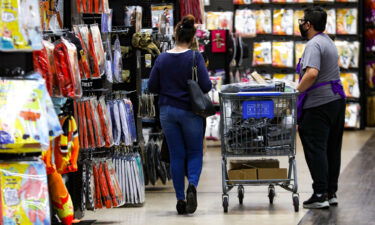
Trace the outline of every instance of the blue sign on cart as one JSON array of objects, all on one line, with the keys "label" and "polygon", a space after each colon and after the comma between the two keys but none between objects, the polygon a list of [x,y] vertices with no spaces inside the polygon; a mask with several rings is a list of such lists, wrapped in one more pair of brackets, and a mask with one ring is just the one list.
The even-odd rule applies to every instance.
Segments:
[{"label": "blue sign on cart", "polygon": [[264,101],[244,101],[242,104],[242,111],[243,117],[244,119],[253,118],[259,119],[260,118],[270,118],[270,119],[274,118],[274,102],[271,100],[268,100]]}]

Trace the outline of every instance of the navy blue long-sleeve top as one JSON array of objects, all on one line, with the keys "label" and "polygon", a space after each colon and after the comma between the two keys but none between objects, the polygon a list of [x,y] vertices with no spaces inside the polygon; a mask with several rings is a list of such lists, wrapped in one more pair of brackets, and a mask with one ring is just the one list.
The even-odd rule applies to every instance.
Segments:
[{"label": "navy blue long-sleeve top", "polygon": [[[151,73],[148,83],[148,88],[151,93],[155,93],[159,95],[159,106],[167,105],[186,110],[191,110],[190,96],[189,98],[187,81],[192,78],[193,50],[189,50],[181,53],[163,53],[157,58],[153,67]],[[198,83],[204,93],[208,93],[212,89],[212,84],[209,78],[203,57],[200,53],[196,52],[196,63],[198,71]]]}]

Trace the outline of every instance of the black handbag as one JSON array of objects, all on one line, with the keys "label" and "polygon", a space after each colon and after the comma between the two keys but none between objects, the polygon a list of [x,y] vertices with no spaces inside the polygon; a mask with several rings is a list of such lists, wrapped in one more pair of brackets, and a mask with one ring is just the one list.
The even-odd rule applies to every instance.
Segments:
[{"label": "black handbag", "polygon": [[193,113],[202,117],[206,118],[206,117],[214,115],[216,111],[212,102],[210,98],[207,94],[204,94],[200,87],[198,83],[198,72],[196,62],[196,53],[197,52],[193,51],[193,58],[192,75],[192,79],[188,81],[188,89]]}]

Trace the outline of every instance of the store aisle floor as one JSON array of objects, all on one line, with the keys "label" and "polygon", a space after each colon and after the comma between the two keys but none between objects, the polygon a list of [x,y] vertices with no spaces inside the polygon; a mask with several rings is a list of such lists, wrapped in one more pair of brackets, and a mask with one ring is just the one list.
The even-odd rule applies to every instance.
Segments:
[{"label": "store aisle floor", "polygon": [[[198,198],[199,204],[197,212],[193,215],[178,216],[175,209],[176,200],[170,183],[167,187],[160,185],[159,186],[147,188],[146,203],[142,208],[121,208],[106,210],[99,210],[95,212],[87,212],[83,220],[97,220],[96,224],[128,224],[132,225],[147,224],[159,225],[192,224],[202,225],[241,224],[249,224],[256,223],[257,225],[270,224],[297,224],[305,215],[309,211],[300,208],[300,212],[294,214],[291,193],[280,188],[276,187],[276,197],[273,205],[268,204],[267,187],[263,186],[259,187],[245,187],[245,193],[244,204],[239,206],[237,196],[235,189],[230,192],[229,209],[228,215],[223,213],[221,198],[222,191],[221,186],[221,175],[220,148],[216,147],[210,147],[205,155],[203,172],[198,190]],[[342,172],[354,157],[373,134],[375,130],[368,130],[366,131],[347,131],[344,138],[342,160]],[[311,178],[304,157],[302,148],[298,137],[297,148],[297,159],[300,200],[300,204],[311,195]],[[281,157],[281,166],[287,167],[287,161]]]}]

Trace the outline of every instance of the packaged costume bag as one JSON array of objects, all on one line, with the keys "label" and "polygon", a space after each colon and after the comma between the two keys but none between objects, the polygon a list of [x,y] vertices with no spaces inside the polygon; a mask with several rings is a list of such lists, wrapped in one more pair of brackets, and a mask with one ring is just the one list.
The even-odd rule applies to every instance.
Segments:
[{"label": "packaged costume bag", "polygon": [[221,76],[210,76],[210,79],[212,83],[212,88],[210,92],[208,94],[210,97],[214,105],[215,104],[219,104],[219,93],[221,90],[222,83],[223,81],[223,77]]},{"label": "packaged costume bag", "polygon": [[335,9],[328,9],[330,10],[326,10],[327,14],[327,19],[326,30],[325,32],[329,34],[336,34],[336,13]]},{"label": "packaged costume bag", "polygon": [[335,43],[338,52],[339,58],[339,66],[342,68],[348,69],[352,60],[353,54],[352,50],[350,47],[351,44],[347,41],[342,41],[336,40]]},{"label": "packaged costume bag", "polygon": [[360,128],[360,112],[361,108],[359,103],[349,103],[346,105],[345,120],[345,127],[348,128]]},{"label": "packaged costume bag", "polygon": [[142,28],[142,16],[143,10],[141,6],[125,6],[124,23],[125,27],[133,27],[135,28],[135,32],[140,32]]},{"label": "packaged costume bag", "polygon": [[76,46],[65,38],[61,38],[63,44],[66,46],[69,63],[71,74],[71,79],[73,83],[73,86],[74,96],[71,97],[80,98],[82,95],[81,80],[81,76],[79,66],[77,50]]},{"label": "packaged costume bag", "polygon": [[294,43],[293,41],[290,41],[286,42],[273,42],[272,49],[272,55],[273,61],[272,65],[275,67],[287,67],[292,68],[294,64],[293,57],[294,48]]},{"label": "packaged costume bag", "polygon": [[358,79],[358,75],[355,73],[341,73],[340,76],[341,80],[345,93],[347,97],[359,98],[360,96],[360,92]]},{"label": "packaged costume bag", "polygon": [[41,19],[39,9],[39,0],[8,0],[6,1],[0,1],[0,25],[1,29],[0,36],[0,50],[8,51],[27,50],[41,50],[42,48]]},{"label": "packaged costume bag", "polygon": [[44,80],[40,79],[40,75],[35,75],[35,80],[1,80],[0,85],[0,93],[2,93],[0,97],[0,152],[10,153],[33,152],[39,152],[48,149],[50,139],[60,135],[62,131],[50,97],[45,86]]},{"label": "packaged costume bag", "polygon": [[259,34],[271,34],[272,32],[272,13],[270,9],[266,9],[262,10],[257,10],[255,11],[256,25],[256,33]]},{"label": "packaged costume bag", "polygon": [[207,12],[206,15],[206,28],[209,30],[215,30],[219,29],[224,30],[228,30],[232,31],[233,26],[233,12],[229,11],[225,11],[227,12]]},{"label": "packaged costume bag", "polygon": [[1,192],[0,197],[0,216],[1,214],[0,223],[6,225],[11,224],[34,225],[47,225],[51,224],[50,218],[50,212],[48,188],[46,170],[43,162],[39,161],[23,161],[19,162],[0,162],[0,188]]},{"label": "packaged costume bag", "polygon": [[45,81],[47,89],[50,95],[52,96],[53,80],[52,82],[53,76],[51,72],[52,71],[51,67],[51,63],[50,63],[47,51],[44,47],[42,50],[33,51],[33,60],[34,70],[41,74],[43,78]]},{"label": "packaged costume bag", "polygon": [[49,73],[51,77],[49,81],[52,88],[51,98],[52,97],[61,97],[62,95],[58,82],[58,78],[56,73],[55,62],[54,53],[55,45],[48,41],[43,40],[43,45],[48,57],[49,68],[47,69],[50,69]]},{"label": "packaged costume bag", "polygon": [[211,31],[211,36],[212,52],[215,53],[225,53],[227,50],[226,42],[227,34],[226,36],[227,32],[226,30],[215,30]]},{"label": "packaged costume bag", "polygon": [[105,54],[102,40],[100,31],[98,25],[99,24],[91,24],[90,27],[90,32],[92,36],[93,43],[95,55],[100,69],[100,75],[104,74],[105,68]]},{"label": "packaged costume bag", "polygon": [[115,42],[114,41],[113,62],[113,79],[114,83],[121,83],[123,82],[122,75],[122,70],[123,66],[122,61],[123,63],[122,56],[121,47],[119,38],[117,35]]},{"label": "packaged costume bag", "polygon": [[272,46],[271,42],[254,42],[253,59],[253,66],[262,65],[271,65],[272,63]]},{"label": "packaged costume bag", "polygon": [[235,11],[235,27],[236,33],[238,36],[247,37],[251,37],[256,35],[256,19],[255,11],[247,9],[240,9]]},{"label": "packaged costume bag", "polygon": [[174,21],[173,15],[174,11],[174,7],[173,4],[163,4],[159,5],[151,5],[152,25],[152,27],[158,28],[160,34],[167,36],[172,37],[173,33]]},{"label": "packaged costume bag", "polygon": [[355,8],[344,8],[342,9],[337,9],[336,13],[337,19],[337,34],[357,34],[358,16],[358,10]]},{"label": "packaged costume bag", "polygon": [[220,114],[216,113],[218,114],[212,115],[214,116],[207,117],[206,122],[206,127],[205,136],[207,140],[212,140],[216,141],[220,140]]},{"label": "packaged costume bag", "polygon": [[360,46],[360,42],[358,41],[355,41],[351,42],[350,48],[352,49],[352,58],[350,63],[350,67],[353,68],[358,68],[359,66],[359,62]]},{"label": "packaged costume bag", "polygon": [[280,35],[293,35],[293,10],[291,9],[275,9],[273,12],[273,34]]},{"label": "packaged costume bag", "polygon": [[295,42],[295,65],[297,65],[299,61],[300,57],[301,59],[306,46],[306,43],[304,42]]}]

